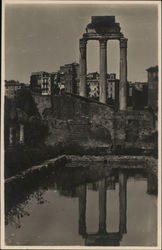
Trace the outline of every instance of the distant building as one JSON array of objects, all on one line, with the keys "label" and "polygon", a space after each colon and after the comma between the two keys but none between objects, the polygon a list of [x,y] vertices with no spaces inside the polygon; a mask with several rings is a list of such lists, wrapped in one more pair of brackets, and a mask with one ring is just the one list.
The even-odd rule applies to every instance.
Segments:
[{"label": "distant building", "polygon": [[116,107],[117,108],[118,108],[119,102],[119,79],[116,79],[116,74],[112,73],[107,75],[107,103]]},{"label": "distant building", "polygon": [[58,72],[53,72],[51,73],[53,76],[53,82],[51,90],[51,94],[56,95],[60,94],[64,89],[65,91],[65,88],[63,84],[61,83],[60,78],[60,73]]},{"label": "distant building", "polygon": [[132,107],[134,109],[143,109],[148,106],[148,83],[146,82],[133,82],[135,83],[129,82],[129,86],[128,101],[127,103],[128,107]]},{"label": "distant building", "polygon": [[87,74],[87,79],[88,91],[89,89],[88,93],[88,97],[98,100],[99,100],[99,74],[98,72],[95,72]]},{"label": "distant building", "polygon": [[153,110],[157,110],[158,104],[158,66],[154,66],[156,67],[151,67],[147,69],[146,68],[148,75],[148,106],[152,108]]},{"label": "distant building", "polygon": [[[107,103],[111,105],[115,105],[117,108],[119,101],[119,81],[120,80],[116,79],[116,74],[112,73],[111,74],[107,74]],[[89,73],[87,76],[87,83],[89,90],[88,96],[91,98],[98,100],[99,100],[99,73],[97,72],[92,72],[94,73]]]},{"label": "distant building", "polygon": [[59,71],[50,73],[43,71],[38,72],[34,72],[31,74],[30,81],[30,89],[34,92],[39,93],[43,95],[59,94],[63,91],[65,91],[71,93],[78,94],[79,92],[79,64],[75,63],[71,63],[73,64],[65,64],[64,66],[60,66],[60,67]]},{"label": "distant building", "polygon": [[45,71],[42,71],[38,72],[34,72],[31,74],[30,81],[30,89],[34,92],[39,93],[43,95],[51,95],[52,90],[52,86],[54,83],[54,75],[53,73],[43,72]]},{"label": "distant building", "polygon": [[25,88],[28,86],[23,83],[18,82],[20,81],[10,80],[5,80],[5,96],[7,96],[9,98],[13,98],[18,90],[23,89],[21,88]]},{"label": "distant building", "polygon": [[79,94],[79,64],[77,63],[72,63],[70,64],[65,64],[64,66],[60,66],[60,69],[58,73],[60,74],[60,83],[59,81],[60,86],[64,87],[65,91],[71,93],[75,94]]}]

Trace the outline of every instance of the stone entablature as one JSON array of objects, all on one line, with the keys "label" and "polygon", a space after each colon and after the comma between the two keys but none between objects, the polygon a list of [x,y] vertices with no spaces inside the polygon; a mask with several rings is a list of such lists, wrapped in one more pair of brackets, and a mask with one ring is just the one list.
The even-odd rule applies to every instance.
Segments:
[{"label": "stone entablature", "polygon": [[99,40],[104,38],[106,40],[120,40],[121,38],[125,38],[124,37],[122,33],[115,33],[100,35],[102,34],[92,33],[85,33],[83,34],[83,38],[85,41],[92,40]]}]

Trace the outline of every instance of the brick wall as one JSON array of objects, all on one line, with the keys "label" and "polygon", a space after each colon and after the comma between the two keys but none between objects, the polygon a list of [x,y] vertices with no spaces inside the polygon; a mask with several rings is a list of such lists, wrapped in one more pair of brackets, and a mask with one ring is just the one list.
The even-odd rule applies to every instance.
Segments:
[{"label": "brick wall", "polygon": [[102,146],[111,147],[113,139],[113,112],[111,108],[106,105],[97,103],[86,98],[78,97],[72,95],[67,94],[60,96],[53,96],[52,101],[52,109],[45,112],[44,118],[48,120],[50,130],[50,134],[46,142],[51,145],[55,144],[55,141],[59,142],[72,143],[76,143],[80,145],[89,146],[95,146],[93,147]]},{"label": "brick wall", "polygon": [[131,110],[123,112],[125,111],[116,112],[115,116],[114,125],[114,142],[116,146],[118,145],[122,147],[129,148],[136,148],[149,149],[153,147],[154,147],[154,141],[153,141],[151,136],[154,131],[153,122],[153,115],[146,110],[139,111]]},{"label": "brick wall", "polygon": [[34,93],[32,95],[34,99],[40,114],[42,117],[42,119],[44,115],[44,111],[45,113],[47,109],[51,109],[52,107],[51,101],[51,97],[52,96],[48,95],[47,96]]},{"label": "brick wall", "polygon": [[155,147],[149,137],[153,130],[153,116],[147,111],[122,111],[114,112],[114,110],[108,106],[83,97],[76,96],[71,94],[63,94],[65,95],[53,96],[52,98],[45,96],[36,96],[35,101],[36,99],[37,106],[43,118],[48,121],[49,131],[49,135],[46,140],[46,145],[54,145],[58,143],[74,143],[89,147],[106,147],[110,148],[115,145],[116,146],[128,148],[142,148]]}]

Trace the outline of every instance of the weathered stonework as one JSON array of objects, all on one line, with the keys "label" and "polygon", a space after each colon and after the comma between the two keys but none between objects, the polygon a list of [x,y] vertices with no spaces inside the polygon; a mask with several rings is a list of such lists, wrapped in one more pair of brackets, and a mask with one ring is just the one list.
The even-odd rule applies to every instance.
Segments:
[{"label": "weathered stonework", "polygon": [[153,118],[151,114],[146,110],[147,111],[123,111],[117,112],[115,113],[114,128],[114,134],[115,132],[114,139],[114,143],[116,147],[123,148],[132,148],[149,149],[153,148],[155,146],[153,141],[150,139],[149,141],[149,136],[153,131]]},{"label": "weathered stonework", "polygon": [[41,117],[43,117],[43,115],[46,110],[46,109],[50,109],[52,108],[51,97],[50,95],[45,96],[45,94],[43,97],[43,95],[32,93],[34,94],[32,94],[36,104],[38,108],[39,114],[40,112]]},{"label": "weathered stonework", "polygon": [[155,146],[155,142],[150,137],[153,131],[153,117],[147,110],[143,111],[122,111],[114,112],[111,108],[104,104],[93,101],[86,98],[65,93],[64,95],[48,97],[47,103],[44,106],[44,96],[36,96],[36,100],[37,106],[44,120],[48,121],[49,131],[49,135],[46,140],[46,145],[55,145],[59,143],[66,144],[83,145],[81,146],[92,148],[99,148],[106,147],[110,149],[118,148],[119,149],[138,149],[136,148],[147,150],[153,149]]},{"label": "weathered stonework", "polygon": [[[76,143],[80,145],[99,146],[103,146],[104,145],[108,147],[112,147],[113,129],[113,112],[108,106],[100,104],[99,106],[97,102],[90,101],[86,98],[73,96],[69,95],[53,96],[52,103],[53,101],[53,109],[46,112],[44,118],[48,120],[50,131],[50,135],[47,140],[47,143],[51,144],[55,144],[55,141],[69,143]],[[109,113],[109,119],[106,118]]]}]

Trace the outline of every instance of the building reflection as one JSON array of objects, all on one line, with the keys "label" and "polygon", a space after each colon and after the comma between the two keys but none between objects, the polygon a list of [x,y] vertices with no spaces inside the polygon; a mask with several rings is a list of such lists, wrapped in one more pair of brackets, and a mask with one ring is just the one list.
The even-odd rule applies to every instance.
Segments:
[{"label": "building reflection", "polygon": [[107,189],[107,179],[105,178],[101,180],[99,180],[98,184],[99,206],[99,219],[98,232],[96,233],[88,233],[86,227],[86,203],[87,189],[87,185],[85,184],[80,186],[79,189],[79,233],[85,240],[85,245],[90,246],[119,246],[122,238],[122,235],[126,233],[127,231],[126,226],[127,220],[126,222],[127,200],[127,177],[125,172],[123,171],[119,171],[119,177],[118,175],[119,183],[119,216],[120,214],[119,223],[119,230],[120,231],[111,233],[107,232],[106,227],[106,207],[107,199],[106,195]]},{"label": "building reflection", "polygon": [[[44,190],[48,190],[49,188],[58,192],[59,196],[71,197],[78,199],[78,207],[79,211],[78,226],[79,235],[83,238],[86,246],[119,246],[122,239],[123,235],[127,233],[127,184],[128,178],[132,178],[136,180],[147,180],[147,193],[153,195],[157,195],[157,177],[155,173],[150,172],[146,172],[142,170],[124,169],[118,169],[101,173],[101,169],[97,171],[87,171],[86,167],[81,172],[80,168],[79,170],[70,169],[66,167],[65,171],[56,170],[55,175],[50,175],[48,178],[48,189],[47,186],[47,179],[45,178],[39,179],[39,189]],[[31,178],[27,179],[24,186],[24,179],[11,185],[6,185],[5,192],[5,199],[6,225],[16,217],[19,218],[27,215],[27,214],[25,209],[31,193],[41,204],[44,202],[43,194],[38,193],[38,181],[34,181],[34,177],[31,185]],[[107,189],[115,190],[116,183],[119,183],[119,223],[117,232],[109,232],[106,227],[107,207]],[[98,199],[99,220],[97,232],[96,233],[92,233],[87,230],[86,213],[86,209],[88,189],[97,191]]]},{"label": "building reflection", "polygon": [[148,172],[147,181],[147,193],[151,195],[157,195],[158,185],[157,180],[157,176],[155,174],[149,173]]}]

